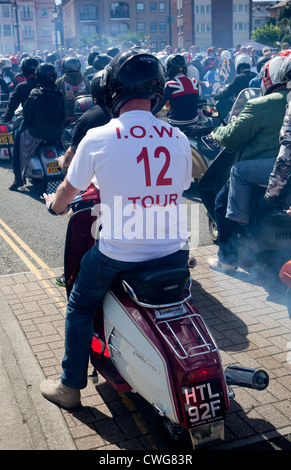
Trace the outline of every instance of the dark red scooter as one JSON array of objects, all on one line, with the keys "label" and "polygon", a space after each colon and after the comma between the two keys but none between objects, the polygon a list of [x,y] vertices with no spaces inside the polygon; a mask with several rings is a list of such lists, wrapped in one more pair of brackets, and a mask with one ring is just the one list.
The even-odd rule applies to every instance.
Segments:
[{"label": "dark red scooter", "polygon": [[[202,317],[192,301],[191,290],[191,278],[188,269],[178,269],[162,266],[160,267],[121,273],[116,279],[110,291],[106,294],[102,307],[96,313],[92,342],[91,359],[95,377],[99,373],[119,392],[136,391],[147,401],[162,418],[168,434],[173,441],[185,440],[185,434],[190,434],[194,448],[200,445],[224,438],[224,421],[229,404],[229,398],[235,396],[229,385],[237,385],[264,390],[269,384],[267,372],[235,366],[229,366],[224,371],[216,343]],[[98,189],[91,185],[87,191],[77,197],[72,204],[79,204],[80,209],[71,217],[68,227],[65,254],[65,274],[68,297],[79,268],[81,258],[96,242],[100,230],[99,217],[99,207],[100,201]],[[80,208],[90,200],[93,208]]]}]

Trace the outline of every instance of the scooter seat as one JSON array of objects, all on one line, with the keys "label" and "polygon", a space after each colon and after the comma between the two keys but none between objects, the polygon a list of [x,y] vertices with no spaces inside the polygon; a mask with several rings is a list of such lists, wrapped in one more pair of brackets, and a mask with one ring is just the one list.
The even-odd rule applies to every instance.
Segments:
[{"label": "scooter seat", "polygon": [[159,267],[153,267],[142,269],[137,269],[126,271],[119,273],[118,278],[121,282],[124,281],[133,290],[136,297],[142,303],[153,305],[159,305],[173,303],[182,301],[185,295],[186,289],[190,282],[190,275],[188,269],[176,268],[171,265],[166,265]]}]

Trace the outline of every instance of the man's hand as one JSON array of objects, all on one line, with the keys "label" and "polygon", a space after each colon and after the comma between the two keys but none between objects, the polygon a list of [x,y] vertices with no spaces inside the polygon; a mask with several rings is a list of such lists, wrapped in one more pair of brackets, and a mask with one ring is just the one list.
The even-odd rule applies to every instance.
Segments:
[{"label": "man's hand", "polygon": [[61,170],[64,170],[68,168],[73,158],[75,153],[72,149],[73,148],[69,147],[63,156],[57,157],[56,160]]},{"label": "man's hand", "polygon": [[49,208],[50,204],[54,201],[55,197],[55,193],[48,194],[44,193],[43,192],[43,196],[45,200],[47,210]]}]

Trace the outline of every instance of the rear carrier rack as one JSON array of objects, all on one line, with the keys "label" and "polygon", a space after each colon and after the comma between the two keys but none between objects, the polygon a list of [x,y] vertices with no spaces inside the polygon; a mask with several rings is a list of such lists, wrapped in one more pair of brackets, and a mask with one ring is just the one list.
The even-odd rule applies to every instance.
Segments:
[{"label": "rear carrier rack", "polygon": [[[217,351],[217,347],[213,338],[202,318],[199,314],[189,314],[170,319],[158,321],[157,320],[156,325],[161,334],[177,356],[181,359],[185,359],[215,352]],[[202,333],[201,329],[205,329],[205,333]],[[199,328],[199,321],[201,324],[201,328]],[[192,346],[195,340],[196,345]]]}]

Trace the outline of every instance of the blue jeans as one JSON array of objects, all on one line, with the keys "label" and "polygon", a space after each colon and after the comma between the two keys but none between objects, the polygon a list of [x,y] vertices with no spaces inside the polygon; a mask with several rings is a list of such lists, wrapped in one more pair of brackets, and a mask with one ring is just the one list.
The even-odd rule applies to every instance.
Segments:
[{"label": "blue jeans", "polygon": [[170,255],[144,262],[124,262],[115,260],[104,255],[99,251],[98,242],[90,251],[86,253],[82,259],[80,270],[69,298],[65,326],[65,354],[62,362],[63,372],[61,379],[62,383],[67,386],[74,389],[82,389],[86,387],[87,383],[87,372],[93,333],[93,322],[97,308],[102,301],[106,293],[110,288],[116,274],[122,271],[137,268],[141,268],[171,264],[178,268],[187,267],[189,252],[187,247]]},{"label": "blue jeans", "polygon": [[249,223],[250,208],[252,199],[252,190],[254,185],[267,185],[269,180],[270,174],[272,171],[277,157],[273,158],[240,161],[231,168],[229,191],[226,214],[226,217],[234,221],[241,223]]},{"label": "blue jeans", "polygon": [[226,183],[221,189],[217,195],[215,201],[215,207],[214,211],[215,215],[215,221],[217,226],[218,234],[218,257],[221,262],[225,264],[237,264],[238,260],[238,252],[237,223],[225,217],[227,205],[229,189],[229,183]]}]

